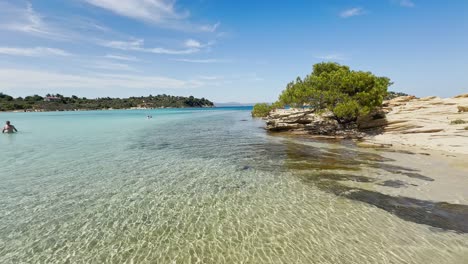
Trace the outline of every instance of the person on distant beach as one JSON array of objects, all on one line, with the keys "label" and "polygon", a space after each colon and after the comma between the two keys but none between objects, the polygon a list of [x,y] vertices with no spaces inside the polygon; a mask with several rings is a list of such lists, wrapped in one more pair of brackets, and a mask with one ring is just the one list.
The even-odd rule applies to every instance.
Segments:
[{"label": "person on distant beach", "polygon": [[6,125],[4,127],[2,131],[2,133],[11,133],[18,132],[16,128],[14,127],[16,126],[11,125],[10,121],[6,121]]}]

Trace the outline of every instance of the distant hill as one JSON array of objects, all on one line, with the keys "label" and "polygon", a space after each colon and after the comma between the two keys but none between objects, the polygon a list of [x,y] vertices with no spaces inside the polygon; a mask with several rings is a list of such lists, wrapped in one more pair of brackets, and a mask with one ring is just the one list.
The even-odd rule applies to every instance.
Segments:
[{"label": "distant hill", "polygon": [[81,98],[74,95],[69,97],[58,94],[53,95],[48,94],[44,97],[38,95],[28,96],[24,98],[21,97],[15,98],[6,94],[0,93],[0,111],[59,111],[82,110],[118,109],[145,108],[176,108],[199,107],[211,107],[215,106],[212,102],[204,98],[199,99],[192,96],[187,97],[166,95],[167,94],[153,96],[151,95],[144,97],[116,98],[112,98],[108,97],[104,98],[88,99],[84,97]]}]

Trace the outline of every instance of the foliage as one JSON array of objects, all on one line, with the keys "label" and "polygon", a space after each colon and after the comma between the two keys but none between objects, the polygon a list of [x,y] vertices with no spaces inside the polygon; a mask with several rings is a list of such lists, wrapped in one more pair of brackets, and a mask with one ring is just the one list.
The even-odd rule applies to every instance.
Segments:
[{"label": "foliage", "polygon": [[449,123],[452,125],[464,124],[468,123],[468,121],[467,121],[460,119],[455,119],[457,120],[453,120]]},{"label": "foliage", "polygon": [[357,117],[368,113],[376,107],[380,107],[385,96],[387,96],[387,89],[391,84],[390,80],[385,77],[378,77],[369,72],[357,71],[350,70],[348,66],[341,65],[336,63],[320,63],[314,65],[312,73],[303,79],[299,78],[288,84],[286,88],[279,97],[278,105],[288,105],[294,107],[309,107],[316,111],[330,110],[339,122],[344,123],[355,121]]},{"label": "foliage", "polygon": [[251,113],[253,117],[264,117],[268,116],[269,112],[273,109],[272,106],[266,103],[259,103],[255,104]]},{"label": "foliage", "polygon": [[[160,95],[154,96],[150,95],[146,97],[114,98],[107,97],[94,99],[80,98],[76,96],[67,97],[60,94],[51,95],[49,94],[44,97],[37,95],[15,98],[6,94],[0,93],[0,111],[28,110],[35,111],[62,111],[79,109],[80,110],[118,109],[126,109],[136,107],[149,108],[172,107],[176,108],[193,107],[213,107],[213,103],[205,98],[184,97],[180,96]],[[47,97],[54,99],[46,102]]]},{"label": "foliage", "polygon": [[409,96],[408,94],[400,92],[388,91],[386,96],[385,96],[384,100],[389,100],[393,99],[397,97],[404,96]]}]

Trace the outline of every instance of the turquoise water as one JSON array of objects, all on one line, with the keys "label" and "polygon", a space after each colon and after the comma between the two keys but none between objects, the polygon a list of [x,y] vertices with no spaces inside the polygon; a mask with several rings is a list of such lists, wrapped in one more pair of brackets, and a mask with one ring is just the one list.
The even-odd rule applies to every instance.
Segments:
[{"label": "turquoise water", "polygon": [[[384,154],[358,150],[352,144],[305,141],[268,135],[262,128],[262,120],[251,120],[248,108],[220,108],[34,113],[0,113],[0,120],[10,119],[21,133],[0,136],[0,263],[468,263],[468,235],[464,224],[454,218],[463,216],[465,208],[452,218],[444,218],[448,213],[443,210],[441,220],[431,222],[427,212],[414,209],[415,217],[406,217],[385,207],[386,204],[348,195],[353,191],[343,190],[342,182],[360,183],[370,188],[371,183],[359,178],[317,181],[315,175],[348,175],[392,174],[391,156],[406,154]],[[424,184],[430,180],[418,177],[407,180],[414,184]],[[415,173],[416,169],[399,169],[399,171]],[[154,119],[145,119],[150,113]]]}]

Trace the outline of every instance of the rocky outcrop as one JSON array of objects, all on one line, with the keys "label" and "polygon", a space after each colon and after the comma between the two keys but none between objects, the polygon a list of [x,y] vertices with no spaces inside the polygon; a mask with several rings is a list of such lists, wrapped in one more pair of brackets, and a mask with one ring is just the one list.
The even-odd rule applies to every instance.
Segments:
[{"label": "rocky outcrop", "polygon": [[394,146],[401,145],[413,147],[417,146],[424,149],[438,150],[451,152],[468,154],[468,131],[463,128],[467,125],[453,123],[450,121],[457,120],[461,120],[468,121],[468,112],[463,111],[468,109],[468,93],[451,98],[427,97],[418,99],[416,98],[398,98],[385,102],[383,109],[386,111],[386,118],[387,124],[382,127],[382,133],[365,138],[368,143],[383,144],[390,144]]},{"label": "rocky outcrop", "polygon": [[279,109],[270,113],[266,120],[266,130],[277,132],[280,131],[294,131],[295,133],[326,136],[345,138],[361,138],[365,135],[358,130],[357,124],[345,125],[341,124],[336,120],[331,112],[326,112],[318,114],[309,109]]},{"label": "rocky outcrop", "polygon": [[468,112],[468,106],[458,106],[457,109],[458,107],[458,112]]},{"label": "rocky outcrop", "polygon": [[384,102],[382,108],[367,116],[359,118],[355,124],[345,126],[336,121],[330,111],[318,115],[309,109],[282,109],[271,112],[267,119],[267,131],[290,131],[294,133],[341,138],[350,138],[365,139],[369,144],[383,146],[398,145],[419,146],[423,148],[434,149],[468,154],[468,131],[463,124],[451,124],[451,121],[460,119],[468,122],[468,94],[450,98],[429,97],[417,98],[413,96],[402,96]]}]

